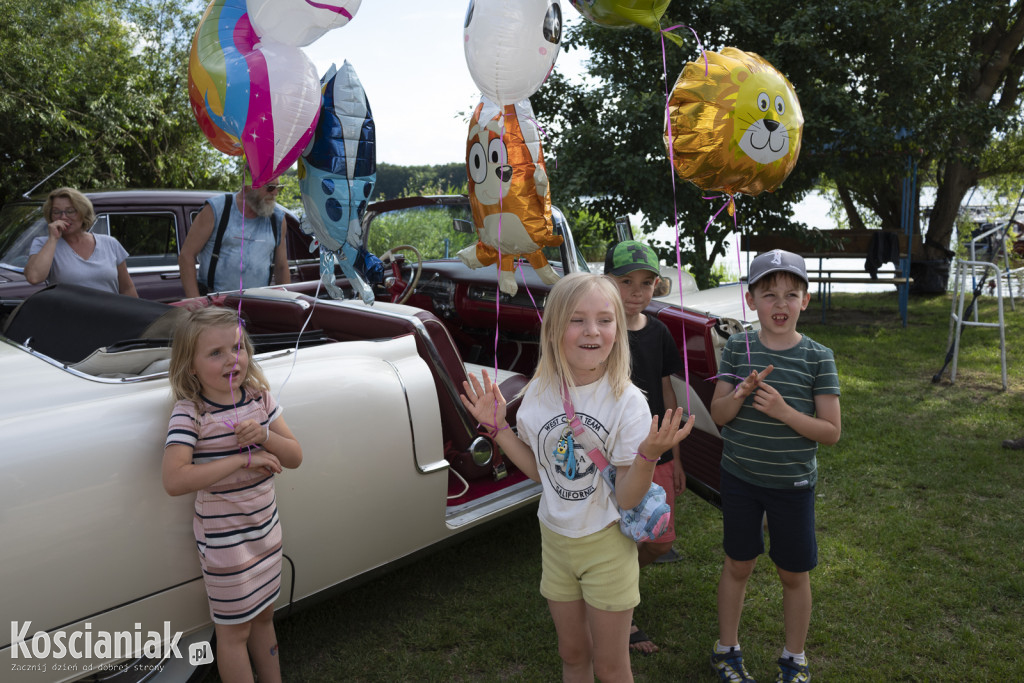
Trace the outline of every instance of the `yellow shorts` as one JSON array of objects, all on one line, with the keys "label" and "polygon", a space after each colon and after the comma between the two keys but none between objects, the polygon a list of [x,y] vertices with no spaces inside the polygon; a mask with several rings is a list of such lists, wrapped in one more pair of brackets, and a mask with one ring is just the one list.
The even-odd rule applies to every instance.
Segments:
[{"label": "yellow shorts", "polygon": [[607,611],[623,611],[634,608],[640,603],[639,584],[639,569],[636,544],[624,535],[616,524],[582,538],[570,538],[557,533],[540,523],[542,547],[542,574],[540,588],[541,595],[552,601],[569,602],[582,599],[592,607]]}]

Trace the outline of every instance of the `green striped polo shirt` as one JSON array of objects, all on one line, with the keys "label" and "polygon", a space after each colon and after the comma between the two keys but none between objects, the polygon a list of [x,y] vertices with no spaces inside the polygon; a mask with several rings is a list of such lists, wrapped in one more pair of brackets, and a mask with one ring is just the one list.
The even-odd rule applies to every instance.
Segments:
[{"label": "green striped polo shirt", "polygon": [[[720,430],[724,442],[722,469],[751,484],[778,489],[802,489],[815,486],[817,481],[816,442],[800,435],[786,424],[755,409],[752,395],[746,398],[736,417]],[[833,351],[802,334],[800,342],[792,348],[780,351],[765,348],[756,334],[737,333],[730,337],[723,350],[719,371],[723,376],[720,380],[737,384],[742,381],[728,375],[745,378],[754,370],[761,371],[771,364],[774,369],[765,382],[777,390],[789,405],[808,415],[815,415],[814,396],[821,394],[841,394]]]}]

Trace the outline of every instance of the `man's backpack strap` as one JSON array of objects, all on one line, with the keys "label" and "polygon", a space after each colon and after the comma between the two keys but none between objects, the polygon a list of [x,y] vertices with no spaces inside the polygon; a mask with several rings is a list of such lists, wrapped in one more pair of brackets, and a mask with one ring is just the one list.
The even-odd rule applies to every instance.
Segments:
[{"label": "man's backpack strap", "polygon": [[[273,212],[270,217],[274,240],[275,248],[279,243],[279,228],[277,212],[275,208],[274,214]],[[269,273],[267,282],[269,283],[273,281],[275,261],[274,255],[273,253],[269,267]]]},{"label": "man's backpack strap", "polygon": [[233,193],[226,193],[224,196],[225,200],[220,221],[217,230],[213,249],[207,274],[206,283],[207,291],[214,291],[214,282],[216,267],[220,256],[220,252],[223,240],[230,218],[230,213],[231,203],[234,197]]}]

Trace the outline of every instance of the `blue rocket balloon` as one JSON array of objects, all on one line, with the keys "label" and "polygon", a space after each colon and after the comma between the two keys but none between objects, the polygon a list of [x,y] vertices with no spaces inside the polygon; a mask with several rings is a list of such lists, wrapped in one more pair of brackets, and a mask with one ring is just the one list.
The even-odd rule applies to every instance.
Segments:
[{"label": "blue rocket balloon", "polygon": [[333,65],[321,80],[323,92],[320,116],[313,138],[299,160],[300,189],[307,220],[303,222],[303,230],[317,238],[320,251],[321,278],[333,298],[342,298],[342,293],[335,283],[334,266],[338,264],[354,289],[366,303],[373,304],[373,292],[354,267],[363,239],[361,222],[376,180],[375,127],[367,97],[353,67],[346,60],[340,70]]}]

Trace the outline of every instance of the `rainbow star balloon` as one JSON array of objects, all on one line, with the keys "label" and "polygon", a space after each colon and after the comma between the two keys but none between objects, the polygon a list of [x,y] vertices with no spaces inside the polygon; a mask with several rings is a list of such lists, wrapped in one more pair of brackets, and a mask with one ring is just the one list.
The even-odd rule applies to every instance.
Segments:
[{"label": "rainbow star balloon", "polygon": [[215,0],[207,8],[192,41],[188,75],[190,103],[200,128],[216,149],[230,155],[245,154],[254,186],[258,187],[278,176],[294,163],[310,139],[319,114],[320,86],[315,67],[299,48],[261,38],[250,23],[245,0]]}]

